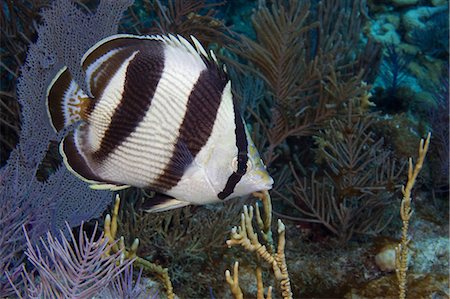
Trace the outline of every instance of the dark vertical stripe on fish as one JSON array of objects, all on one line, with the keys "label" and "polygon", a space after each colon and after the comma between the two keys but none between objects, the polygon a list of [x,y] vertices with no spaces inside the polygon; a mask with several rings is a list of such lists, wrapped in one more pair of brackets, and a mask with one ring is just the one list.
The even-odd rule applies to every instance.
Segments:
[{"label": "dark vertical stripe on fish", "polygon": [[109,83],[113,76],[118,70],[122,65],[124,61],[130,57],[137,49],[135,48],[133,49],[120,49],[120,51],[109,57],[107,61],[103,62],[101,66],[95,71],[91,75],[89,84],[91,91],[92,95],[95,100],[91,101],[89,105],[86,110],[86,115],[90,116],[95,107],[96,103],[101,99],[104,90]]},{"label": "dark vertical stripe on fish", "polygon": [[50,88],[49,93],[47,97],[47,103],[50,116],[53,125],[57,131],[62,130],[65,126],[65,118],[64,108],[66,108],[62,106],[62,101],[72,82],[72,77],[68,69],[65,66],[65,69],[59,76]]},{"label": "dark vertical stripe on fish", "polygon": [[240,115],[239,111],[237,107],[237,103],[234,102],[235,125],[236,145],[238,149],[237,164],[237,170],[230,175],[228,179],[224,189],[217,195],[219,199],[223,200],[233,193],[235,187],[241,179],[247,170],[248,152],[248,143],[246,134],[245,129],[245,125]]},{"label": "dark vertical stripe on fish", "polygon": [[204,60],[208,68],[203,70],[200,75],[189,96],[184,118],[179,130],[178,138],[170,161],[162,173],[154,183],[158,187],[167,190],[175,186],[179,181],[183,175],[186,169],[209,139],[214,125],[224,89],[228,81],[228,79],[224,72],[213,62]]},{"label": "dark vertical stripe on fish", "polygon": [[101,141],[100,148],[92,156],[98,161],[102,161],[133,132],[144,117],[150,105],[164,68],[164,46],[159,43],[149,43],[145,46],[141,47],[136,55],[130,62],[127,68],[125,78],[124,89],[120,103],[115,110],[110,123]]},{"label": "dark vertical stripe on fish", "polygon": [[88,55],[83,62],[82,67],[85,72],[87,71],[88,67],[100,58],[109,52],[113,50],[129,48],[134,50],[140,45],[144,42],[155,43],[160,43],[160,41],[152,40],[147,40],[134,37],[118,37],[120,38],[113,39],[105,42],[99,45],[93,50]]},{"label": "dark vertical stripe on fish", "polygon": [[119,48],[118,51],[111,56],[98,67],[91,75],[89,84],[93,97],[98,98],[102,95],[104,90],[113,76],[122,65],[124,61],[130,57],[133,53],[133,52],[139,50],[136,48],[129,48],[123,49]]},{"label": "dark vertical stripe on fish", "polygon": [[88,106],[85,114],[89,116],[94,109],[97,102],[102,95],[104,90],[113,76],[127,58],[131,57],[132,53],[143,48],[142,44],[149,46],[153,44],[159,45],[161,42],[157,40],[148,40],[129,37],[123,37],[107,41],[100,45],[87,56],[83,62],[82,68],[86,72],[91,65],[96,63],[101,57],[112,51],[118,50],[118,52],[112,55],[106,60],[91,74],[89,84],[91,91],[91,96],[95,98],[95,101],[91,101],[89,106]]}]

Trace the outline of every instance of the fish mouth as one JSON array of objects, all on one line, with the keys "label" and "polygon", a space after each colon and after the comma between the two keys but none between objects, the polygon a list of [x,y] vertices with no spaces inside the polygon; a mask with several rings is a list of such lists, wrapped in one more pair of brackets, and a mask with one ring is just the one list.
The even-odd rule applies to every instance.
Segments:
[{"label": "fish mouth", "polygon": [[271,184],[267,184],[264,186],[264,190],[271,190],[273,187],[273,183],[269,183]]},{"label": "fish mouth", "polygon": [[264,190],[271,190],[273,187],[274,182],[273,178],[269,175],[267,174],[266,182],[265,183],[263,187]]}]

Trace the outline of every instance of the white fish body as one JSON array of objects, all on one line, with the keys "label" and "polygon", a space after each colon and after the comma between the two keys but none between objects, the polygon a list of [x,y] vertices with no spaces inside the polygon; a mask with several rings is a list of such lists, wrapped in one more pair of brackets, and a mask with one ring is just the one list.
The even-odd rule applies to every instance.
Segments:
[{"label": "white fish body", "polygon": [[198,41],[193,37],[194,47],[183,37],[115,35],[98,42],[83,57],[82,66],[86,74],[88,90],[85,94],[72,79],[67,69],[61,70],[48,88],[48,109],[52,124],[57,131],[81,119],[81,125],[68,135],[61,144],[60,149],[67,167],[76,175],[100,189],[118,189],[133,186],[151,189],[174,198],[163,202],[155,201],[150,211],[159,211],[191,204],[205,204],[245,195],[255,191],[270,189],[273,183],[247,131],[231,92],[231,83],[214,56],[208,56]]}]

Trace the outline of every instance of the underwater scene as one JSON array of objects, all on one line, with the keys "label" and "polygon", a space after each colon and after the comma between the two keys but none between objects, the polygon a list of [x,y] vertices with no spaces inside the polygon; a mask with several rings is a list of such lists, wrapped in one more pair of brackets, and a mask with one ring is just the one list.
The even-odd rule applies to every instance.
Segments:
[{"label": "underwater scene", "polygon": [[449,298],[449,0],[35,0],[1,1],[0,178],[0,298],[259,298]]}]

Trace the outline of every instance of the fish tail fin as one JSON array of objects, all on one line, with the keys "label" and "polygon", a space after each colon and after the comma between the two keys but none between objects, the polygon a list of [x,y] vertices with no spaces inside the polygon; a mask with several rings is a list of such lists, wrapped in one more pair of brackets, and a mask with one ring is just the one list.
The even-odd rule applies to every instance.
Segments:
[{"label": "fish tail fin", "polygon": [[87,115],[93,100],[87,95],[84,92],[73,79],[67,67],[63,67],[56,75],[51,82],[47,90],[47,97],[46,102],[48,114],[52,125],[56,132],[60,131],[64,128],[80,120],[87,120]]}]

